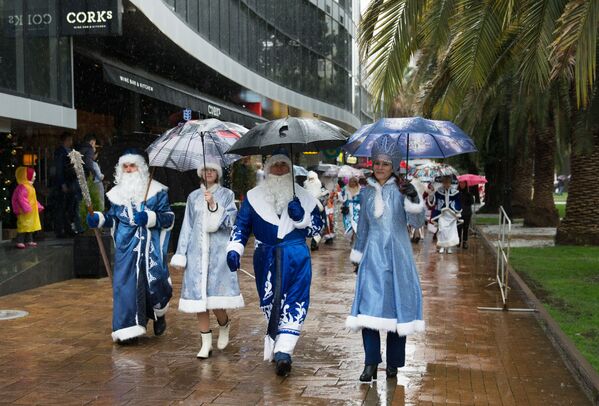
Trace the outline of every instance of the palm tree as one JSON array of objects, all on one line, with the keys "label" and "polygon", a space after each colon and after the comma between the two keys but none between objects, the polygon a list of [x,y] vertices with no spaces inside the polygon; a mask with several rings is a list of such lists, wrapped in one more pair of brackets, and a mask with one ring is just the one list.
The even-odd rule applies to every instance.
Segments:
[{"label": "palm tree", "polygon": [[[547,159],[549,152],[556,149],[556,137],[562,129],[562,122],[575,122],[582,108],[588,105],[595,75],[597,24],[599,20],[599,2],[576,0],[524,0],[518,3],[511,0],[457,0],[435,1],[401,0],[374,0],[361,21],[359,39],[362,55],[367,60],[367,71],[371,79],[373,95],[379,109],[384,111],[402,89],[402,74],[410,62],[415,58],[423,96],[421,113],[456,120],[481,141],[487,141],[500,111],[486,108],[494,103],[488,99],[499,98],[508,112],[511,145],[534,144],[537,155],[535,162],[535,195],[527,217],[530,223],[555,225],[556,219],[552,198],[554,159]],[[581,233],[578,229],[586,219],[583,214],[570,209],[572,195],[568,197],[568,214],[560,229],[563,236],[569,227],[580,238]],[[576,192],[579,166],[573,164],[578,156],[572,152],[572,188]],[[531,100],[552,100],[555,95],[559,96],[554,102],[531,107]],[[562,91],[564,82],[573,89],[571,95]],[[534,134],[534,138],[525,142],[519,138]],[[575,114],[570,115],[570,104],[576,105]],[[541,216],[549,207],[550,216]],[[563,120],[564,116],[572,116],[570,120]],[[529,131],[530,122],[536,127]],[[546,117],[552,117],[545,126]],[[594,201],[595,207],[599,207],[599,201]]]}]

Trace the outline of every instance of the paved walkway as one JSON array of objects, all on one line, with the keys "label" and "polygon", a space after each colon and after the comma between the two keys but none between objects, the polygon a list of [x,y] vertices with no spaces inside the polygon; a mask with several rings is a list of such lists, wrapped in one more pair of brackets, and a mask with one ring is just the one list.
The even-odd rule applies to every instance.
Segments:
[{"label": "paved walkway", "polygon": [[[216,351],[210,360],[196,360],[200,337],[194,317],[172,311],[168,317],[169,328],[165,336],[158,338],[149,336],[137,346],[119,347],[110,341],[111,293],[108,280],[73,280],[0,298],[0,309],[15,308],[30,311],[30,317],[0,322],[0,402],[19,404],[193,404],[210,403],[238,405],[259,404],[355,404],[432,405],[453,404],[476,405],[583,405],[589,404],[532,315],[479,312],[475,307],[497,305],[495,288],[483,288],[494,274],[494,259],[487,257],[474,240],[469,251],[458,254],[441,256],[434,251],[429,238],[415,249],[425,297],[426,334],[408,339],[407,366],[401,370],[398,380],[367,385],[357,383],[363,360],[360,335],[347,332],[343,325],[353,297],[354,280],[347,243],[338,240],[333,247],[323,246],[315,256],[311,306],[303,335],[297,350],[292,375],[284,379],[275,376],[272,364],[261,361],[265,323],[259,311],[253,281],[240,274],[246,307],[233,313],[232,343],[225,352]],[[179,295],[181,275],[174,272],[175,293]],[[243,265],[249,269],[249,259],[246,255]]]}]

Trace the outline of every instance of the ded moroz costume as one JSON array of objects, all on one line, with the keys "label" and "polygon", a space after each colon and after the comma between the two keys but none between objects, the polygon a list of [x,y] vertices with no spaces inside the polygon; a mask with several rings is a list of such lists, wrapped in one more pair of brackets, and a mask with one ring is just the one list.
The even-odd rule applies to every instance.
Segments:
[{"label": "ded moroz costume", "polygon": [[275,154],[267,160],[265,169],[266,177],[264,182],[248,192],[247,197],[242,204],[229,243],[227,260],[232,271],[239,269],[239,259],[251,234],[255,235],[256,245],[253,262],[261,309],[269,322],[264,347],[264,360],[276,360],[277,365],[276,370],[278,375],[285,375],[291,370],[291,357],[301,332],[308,310],[310,297],[311,271],[310,251],[305,242],[307,237],[318,235],[322,228],[322,219],[316,199],[300,186],[295,184],[296,198],[292,193],[291,173],[275,174],[272,168],[284,165],[291,169],[291,162],[285,154]]},{"label": "ded moroz costume", "polygon": [[168,188],[155,180],[151,181],[145,204],[144,197],[149,179],[148,167],[142,155],[135,151],[127,151],[119,160],[115,170],[115,185],[106,195],[110,203],[110,209],[104,213],[96,212],[86,218],[90,227],[110,227],[115,245],[115,254],[113,276],[113,330],[112,337],[115,342],[124,342],[145,334],[148,319],[154,319],[154,334],[161,335],[166,327],[165,315],[172,293],[172,286],[166,261],[170,232],[174,223],[174,214],[170,208],[167,192]]}]

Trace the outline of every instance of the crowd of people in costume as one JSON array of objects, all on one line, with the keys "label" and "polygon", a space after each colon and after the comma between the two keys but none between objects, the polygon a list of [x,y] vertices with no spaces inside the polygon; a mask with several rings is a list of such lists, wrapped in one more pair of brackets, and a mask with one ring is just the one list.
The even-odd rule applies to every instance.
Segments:
[{"label": "crowd of people in costume", "polygon": [[[147,323],[152,319],[154,335],[161,336],[167,328],[166,315],[174,291],[168,267],[183,271],[178,311],[196,314],[201,339],[197,358],[208,359],[213,351],[213,336],[210,326],[210,312],[214,314],[218,325],[217,348],[224,351],[230,342],[231,310],[245,306],[238,279],[242,258],[248,243],[253,244],[253,267],[260,308],[265,317],[264,360],[273,361],[277,375],[285,376],[291,372],[294,351],[309,310],[312,273],[311,252],[343,235],[351,242],[350,258],[357,274],[354,300],[345,324],[351,331],[361,331],[365,354],[365,366],[359,380],[366,382],[376,379],[381,357],[381,331],[387,335],[386,374],[391,379],[405,363],[406,336],[424,331],[421,288],[411,246],[422,239],[426,228],[434,232],[439,252],[451,252],[459,245],[466,249],[473,198],[465,184],[455,188],[450,177],[444,177],[440,186],[425,185],[415,178],[409,181],[400,172],[400,152],[390,139],[384,136],[378,139],[372,150],[372,174],[368,177],[351,177],[329,189],[324,187],[317,173],[309,172],[303,185],[296,184],[292,174],[293,165],[285,149],[267,158],[256,174],[257,186],[247,192],[238,207],[234,192],[222,185],[223,169],[218,161],[209,159],[197,172],[200,187],[189,195],[175,253],[168,262],[169,237],[176,218],[170,207],[167,187],[151,178],[145,158],[137,150],[128,150],[120,158],[115,168],[114,186],[105,194],[110,207],[88,215],[86,221],[90,228],[109,228],[114,239],[113,302],[112,338],[116,343],[129,344],[146,334]],[[13,197],[13,206],[18,217],[18,244],[35,246],[31,234],[40,229],[39,212],[44,209],[36,199],[34,187],[35,171],[24,167],[17,170],[18,187]]]}]

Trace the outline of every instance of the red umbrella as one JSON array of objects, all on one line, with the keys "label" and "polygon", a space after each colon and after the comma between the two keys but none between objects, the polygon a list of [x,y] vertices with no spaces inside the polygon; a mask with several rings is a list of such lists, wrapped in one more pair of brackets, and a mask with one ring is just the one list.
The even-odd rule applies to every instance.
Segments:
[{"label": "red umbrella", "polygon": [[458,181],[463,182],[461,181],[466,182],[469,187],[472,186],[482,184],[486,184],[487,180],[485,176],[478,175],[472,174],[465,174],[463,175],[459,175],[458,177]]}]

